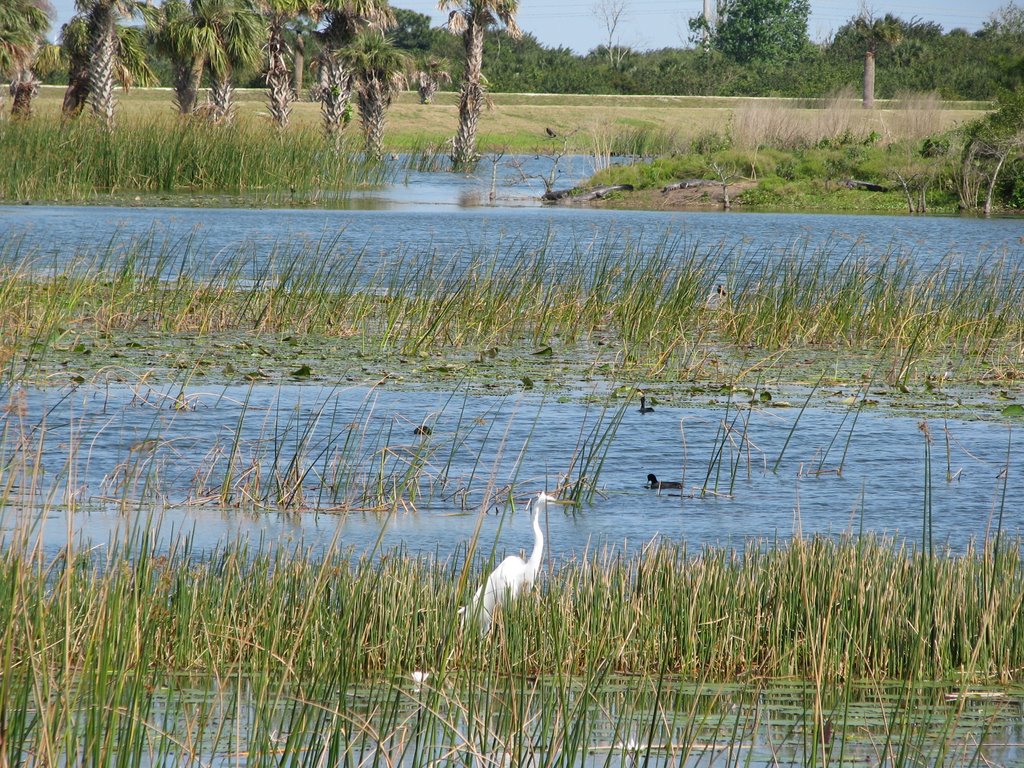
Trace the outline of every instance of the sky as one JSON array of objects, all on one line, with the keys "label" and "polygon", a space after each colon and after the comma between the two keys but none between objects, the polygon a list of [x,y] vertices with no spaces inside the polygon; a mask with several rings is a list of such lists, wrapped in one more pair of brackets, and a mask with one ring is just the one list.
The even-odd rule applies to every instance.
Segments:
[{"label": "sky", "polygon": [[[568,47],[578,53],[584,53],[608,41],[607,28],[597,15],[596,9],[601,2],[623,2],[625,9],[616,36],[616,43],[638,50],[689,46],[688,19],[702,12],[704,0],[519,0],[518,24],[547,47]],[[978,30],[991,15],[1011,0],[932,0],[901,0],[897,2],[867,2],[866,6],[877,16],[892,13],[902,18],[936,22],[946,31],[959,27],[972,32]],[[811,0],[808,30],[812,40],[821,41],[862,10],[864,0]],[[442,24],[447,16],[437,10],[436,0],[390,0],[393,6],[410,9],[431,16],[436,26]],[[74,13],[74,0],[52,0],[57,12],[53,36]]]}]

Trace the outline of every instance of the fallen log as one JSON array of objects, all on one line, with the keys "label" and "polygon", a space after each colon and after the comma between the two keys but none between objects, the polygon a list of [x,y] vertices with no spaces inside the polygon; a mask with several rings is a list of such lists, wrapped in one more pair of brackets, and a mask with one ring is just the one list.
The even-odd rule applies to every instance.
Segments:
[{"label": "fallen log", "polygon": [[550,190],[545,192],[542,196],[542,200],[553,201],[561,200],[561,199],[572,196],[574,193],[578,193],[578,189],[573,188],[558,190]]}]

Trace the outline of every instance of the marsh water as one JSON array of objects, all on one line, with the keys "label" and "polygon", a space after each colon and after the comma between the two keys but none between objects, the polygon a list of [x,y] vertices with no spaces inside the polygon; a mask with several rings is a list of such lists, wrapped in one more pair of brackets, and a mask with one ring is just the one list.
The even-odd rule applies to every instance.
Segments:
[{"label": "marsh water", "polygon": [[[675,680],[655,681],[611,677],[596,691],[541,677],[526,684],[503,683],[459,689],[454,681],[434,680],[419,685],[406,678],[326,696],[329,703],[319,710],[288,707],[254,719],[247,705],[259,690],[245,686],[220,689],[203,698],[159,691],[159,706],[175,713],[174,731],[189,735],[190,757],[204,765],[234,765],[250,756],[247,750],[258,744],[261,758],[301,754],[305,765],[321,764],[330,755],[339,763],[400,765],[559,766],[603,767],[756,765],[762,766],[853,765],[897,765],[909,741],[916,765],[1018,765],[1021,758],[1021,698],[994,689],[953,692],[941,685],[850,687],[845,701],[820,701],[812,687],[789,681],[761,686],[696,684]],[[342,729],[331,707],[367,720],[366,730]],[[208,733],[194,733],[196,721],[215,723]]]},{"label": "marsh water", "polygon": [[[40,269],[59,267],[75,256],[132,244],[136,260],[171,250],[175,256],[160,268],[212,275],[240,252],[257,274],[269,263],[282,263],[306,256],[343,262],[359,259],[371,274],[378,263],[417,265],[439,262],[456,266],[482,256],[499,264],[540,252],[556,262],[624,252],[708,253],[711,285],[764,259],[778,260],[820,251],[837,260],[907,257],[926,270],[945,259],[969,268],[1001,260],[1018,260],[1024,250],[1024,225],[1019,218],[914,217],[720,212],[622,211],[540,203],[544,187],[535,177],[550,174],[551,158],[526,157],[499,164],[493,179],[488,162],[481,162],[475,175],[395,171],[396,183],[382,189],[349,192],[331,209],[288,208],[202,207],[153,206],[161,200],[147,198],[127,207],[89,206],[0,206],[1,260],[15,263],[27,257]],[[561,158],[555,187],[570,187],[593,172],[586,158]],[[216,198],[198,204],[217,205]],[[139,238],[150,245],[139,249]]]},{"label": "marsh water", "polygon": [[[569,381],[509,397],[393,385],[370,388],[338,383],[186,386],[107,385],[13,390],[3,420],[9,434],[37,434],[47,477],[78,505],[71,528],[102,541],[125,522],[124,505],[144,500],[173,531],[195,531],[201,546],[238,533],[319,543],[340,537],[356,549],[373,545],[447,554],[466,541],[483,515],[482,535],[500,551],[530,544],[524,518],[504,515],[531,492],[577,484],[585,503],[547,520],[550,553],[567,558],[596,547],[632,548],[660,536],[693,544],[737,545],[807,533],[879,533],[960,550],[991,535],[1024,533],[1020,436],[1011,421],[980,418],[951,395],[920,416],[852,406],[862,392],[834,391],[803,409],[804,391],[790,391],[749,407],[753,392],[698,392],[682,405],[667,404],[646,415],[608,396],[609,385]],[[950,259],[969,267],[996,261],[1016,266],[1024,254],[1024,225],[1019,219],[688,212],[640,212],[540,205],[540,176],[551,176],[554,159],[524,157],[493,165],[485,160],[473,176],[396,170],[394,185],[344,196],[333,210],[29,205],[0,207],[3,260],[45,271],[119,243],[133,244],[135,260],[160,252],[164,268],[213,275],[219,261],[243,254],[258,272],[261,261],[308,256],[348,260],[391,261],[410,268],[425,261],[452,263],[488,255],[500,265],[541,250],[553,261],[580,258],[592,250],[659,248],[669,256],[702,248],[710,251],[708,285],[755,260],[821,251],[837,258],[908,258],[925,267]],[[265,493],[295,459],[302,465],[301,514],[247,513],[245,494]],[[592,172],[585,157],[558,160],[555,186],[570,186]],[[65,504],[48,505],[42,523],[54,548],[66,537]],[[383,517],[376,510],[389,488],[415,491],[414,503]],[[259,466],[264,475],[259,491],[236,484],[245,467]],[[646,474],[683,483],[683,490],[645,490]],[[413,435],[414,426],[430,422],[430,436]],[[1012,382],[998,394],[1013,400]],[[19,524],[9,510],[3,526]]]},{"label": "marsh water", "polygon": [[[24,389],[15,394],[21,415],[7,418],[8,449],[31,444],[57,497],[81,504],[70,524],[81,536],[103,542],[134,517],[121,514],[139,503],[158,511],[167,532],[195,531],[196,545],[204,548],[237,534],[317,545],[334,540],[361,551],[376,545],[447,556],[470,539],[479,523],[483,541],[515,551],[533,541],[527,516],[511,514],[512,500],[524,505],[530,492],[582,484],[584,504],[548,516],[548,551],[555,562],[598,548],[634,549],[659,536],[699,547],[706,544],[742,547],[748,539],[783,540],[801,533],[835,535],[875,532],[963,551],[971,541],[1024,533],[1023,431],[987,420],[929,419],[927,445],[921,418],[877,414],[836,401],[835,407],[750,407],[748,395],[699,407],[658,407],[652,414],[600,397],[591,402],[541,393],[495,396],[355,386],[239,385],[185,388],[188,409],[177,408],[182,388],[115,384],[59,390]],[[290,502],[307,512],[245,511],[263,500],[273,509],[292,486],[287,483],[295,459],[304,468],[298,497]],[[59,547],[69,529],[63,502],[45,510],[46,540]],[[647,473],[682,483],[683,489],[659,490],[645,488]],[[394,495],[411,502],[384,513]],[[414,434],[422,423],[430,424],[431,435]],[[925,451],[930,444],[931,470],[926,474]],[[260,488],[251,483],[253,471],[262,475]],[[15,525],[17,516],[8,514],[5,526]]]}]

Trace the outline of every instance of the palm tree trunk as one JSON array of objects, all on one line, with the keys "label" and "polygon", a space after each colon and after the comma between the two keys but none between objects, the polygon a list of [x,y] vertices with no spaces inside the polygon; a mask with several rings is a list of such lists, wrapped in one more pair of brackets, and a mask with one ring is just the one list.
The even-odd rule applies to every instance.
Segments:
[{"label": "palm tree trunk", "polygon": [[116,17],[114,9],[109,2],[101,2],[96,6],[93,27],[96,36],[90,53],[89,96],[93,111],[101,120],[107,129],[114,128],[114,110],[115,106],[113,69],[117,46]]},{"label": "palm tree trunk", "polygon": [[190,64],[185,64],[178,67],[175,74],[175,101],[181,115],[191,115],[195,112],[204,64],[202,57],[198,57]]},{"label": "palm tree trunk", "polygon": [[305,37],[300,34],[296,36],[293,66],[293,90],[295,98],[301,98],[302,94],[304,70]]},{"label": "palm tree trunk", "polygon": [[90,89],[87,73],[83,72],[70,75],[67,88],[64,95],[62,105],[62,116],[64,120],[75,118],[79,116],[86,103]]},{"label": "palm tree trunk", "polygon": [[32,115],[32,100],[38,93],[40,84],[29,67],[18,71],[9,87],[12,98],[11,118],[16,119],[29,119]]},{"label": "palm tree trunk", "polygon": [[211,87],[211,94],[212,109],[211,118],[214,123],[229,124],[233,121],[233,95],[234,89],[230,73],[214,78]]},{"label": "palm tree trunk", "polygon": [[874,105],[875,65],[875,51],[868,49],[865,54],[862,102],[863,109],[872,109]]},{"label": "palm tree trunk", "polygon": [[375,159],[380,159],[383,153],[383,138],[386,112],[391,100],[377,89],[371,87],[358,93],[358,99],[360,114],[364,137],[364,147],[367,155]]},{"label": "palm tree trunk", "polygon": [[438,81],[428,72],[422,70],[419,74],[419,80],[418,91],[421,104],[430,104],[439,87]]},{"label": "palm tree trunk", "polygon": [[280,128],[287,128],[291,111],[292,92],[290,75],[286,61],[289,50],[284,38],[284,17],[276,15],[271,18],[268,40],[268,67],[266,78],[268,89],[268,107],[274,123]]},{"label": "palm tree trunk", "polygon": [[482,83],[482,66],[484,35],[482,26],[470,18],[463,34],[466,62],[462,80],[459,107],[459,123],[453,146],[451,158],[453,165],[457,167],[471,165],[477,161],[476,138],[479,118],[484,102],[485,95]]},{"label": "palm tree trunk", "polygon": [[325,131],[328,137],[337,140],[344,126],[344,115],[351,95],[352,81],[351,74],[333,51],[325,50],[320,58],[320,78],[321,82],[320,93],[321,108]]}]

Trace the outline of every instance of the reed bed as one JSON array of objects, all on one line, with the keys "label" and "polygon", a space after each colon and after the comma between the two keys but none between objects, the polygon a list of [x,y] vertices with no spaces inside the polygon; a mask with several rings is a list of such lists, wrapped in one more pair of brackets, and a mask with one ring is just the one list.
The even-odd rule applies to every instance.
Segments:
[{"label": "reed bed", "polygon": [[199,121],[152,118],[121,126],[113,133],[90,121],[32,121],[0,127],[0,156],[19,159],[0,166],[0,198],[10,200],[64,200],[85,201],[109,196],[162,193],[190,193],[252,195],[277,204],[323,202],[326,194],[338,195],[358,184],[380,184],[386,179],[384,166],[366,160],[353,147],[328,145],[313,126],[283,134],[260,125],[244,123],[213,129]]},{"label": "reed bed", "polygon": [[142,665],[169,672],[210,675],[233,669],[299,682],[317,674],[354,681],[415,670],[495,669],[512,676],[591,673],[664,674],[722,682],[763,678],[797,678],[830,683],[843,680],[943,680],[1005,683],[1020,679],[1024,663],[1024,630],[1020,621],[1024,581],[1019,542],[996,541],[956,556],[942,551],[928,552],[875,537],[752,542],[743,550],[711,548],[692,554],[682,545],[663,542],[630,556],[594,552],[547,568],[539,593],[505,606],[490,636],[454,620],[485,574],[486,559],[466,564],[463,552],[442,562],[395,552],[357,554],[333,546],[326,553],[238,542],[196,553],[185,538],[169,551],[157,551],[152,521],[143,516],[129,540],[80,551],[72,543],[54,558],[9,534],[0,560],[6,657],[45,668],[79,671],[90,666],[90,649],[102,649],[109,669],[130,669]]},{"label": "reed bed", "polygon": [[[351,251],[338,240],[276,248],[260,256],[245,246],[211,261],[196,241],[161,242],[154,238],[129,238],[68,259],[21,253],[17,241],[7,243],[0,273],[1,358],[8,361],[9,376],[19,376],[49,354],[85,341],[103,345],[116,335],[146,331],[205,336],[230,332],[319,335],[359,340],[362,350],[416,354],[441,349],[484,349],[513,344],[542,346],[557,338],[561,344],[612,343],[621,364],[688,375],[715,345],[755,346],[772,351],[807,345],[882,350],[896,362],[928,354],[979,356],[1018,345],[1024,338],[1024,272],[1014,260],[997,258],[970,263],[952,255],[930,266],[916,265],[912,253],[858,254],[856,244],[844,253],[831,246],[809,252],[797,243],[785,252],[735,253],[687,242],[597,242],[571,253],[553,253],[543,245],[518,244],[501,253],[370,255]],[[711,310],[706,301],[716,275],[728,275],[729,300]]]},{"label": "reed bed", "polygon": [[463,764],[468,760],[502,763],[631,765],[640,754],[658,765],[752,749],[794,751],[808,765],[887,759],[897,766],[944,753],[952,764],[972,764],[989,728],[1017,711],[1004,686],[986,714],[977,686],[1019,681],[1024,652],[1020,613],[1024,582],[1019,544],[999,541],[957,557],[908,549],[880,539],[814,539],[696,553],[665,543],[630,557],[593,553],[546,570],[539,591],[504,607],[487,637],[454,619],[482,577],[481,563],[411,557],[400,552],[358,555],[332,546],[326,553],[232,542],[210,552],[195,552],[186,538],[161,553],[152,546],[156,522],[149,519],[107,546],[83,551],[72,543],[55,557],[41,552],[29,525],[8,534],[0,558],[3,674],[0,684],[6,760],[131,765],[233,758],[249,764]]}]

